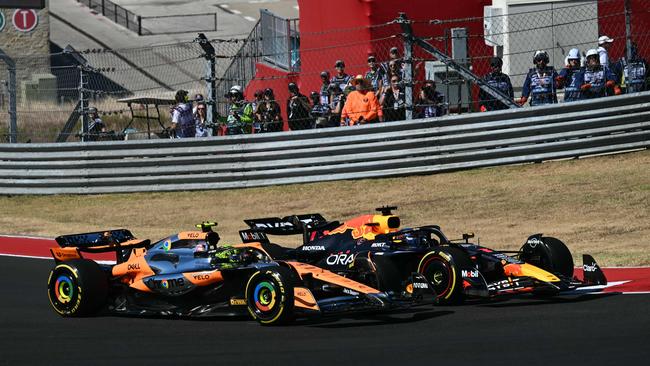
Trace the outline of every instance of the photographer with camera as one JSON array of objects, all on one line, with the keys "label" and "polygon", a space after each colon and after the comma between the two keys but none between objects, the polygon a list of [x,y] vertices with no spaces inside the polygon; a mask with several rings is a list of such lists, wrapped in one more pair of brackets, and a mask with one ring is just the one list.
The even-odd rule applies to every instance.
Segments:
[{"label": "photographer with camera", "polygon": [[443,93],[442,94],[436,90],[436,83],[432,80],[426,80],[420,92],[419,98],[416,103],[416,112],[415,114],[416,118],[424,118],[439,117],[447,113],[445,106]]}]

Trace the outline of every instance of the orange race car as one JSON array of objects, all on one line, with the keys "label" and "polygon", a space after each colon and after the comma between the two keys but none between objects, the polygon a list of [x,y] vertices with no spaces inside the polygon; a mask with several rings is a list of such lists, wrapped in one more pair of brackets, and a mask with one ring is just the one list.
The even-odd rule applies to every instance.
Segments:
[{"label": "orange race car", "polygon": [[[229,246],[220,245],[218,234],[212,230],[214,223],[197,224],[201,231],[181,232],[152,243],[148,240],[138,240],[126,229],[59,236],[56,240],[60,247],[50,249],[56,263],[48,278],[48,296],[54,310],[62,316],[84,316],[102,313],[199,317],[222,315],[250,315],[263,324],[282,323],[299,316],[367,311],[379,311],[434,303],[435,294],[424,277],[416,273],[403,283],[403,291],[387,293],[312,265],[293,261],[273,260],[268,252],[274,249],[270,243],[252,242]],[[115,264],[101,263],[81,257],[83,252],[116,252]]]}]

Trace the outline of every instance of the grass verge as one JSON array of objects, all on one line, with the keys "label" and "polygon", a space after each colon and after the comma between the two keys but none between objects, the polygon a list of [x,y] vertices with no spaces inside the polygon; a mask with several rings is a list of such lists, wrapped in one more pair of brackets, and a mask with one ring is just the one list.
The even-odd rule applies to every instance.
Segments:
[{"label": "grass verge", "polygon": [[[319,212],[329,219],[347,219],[360,214],[371,213],[380,205],[397,205],[404,226],[439,224],[449,237],[458,238],[465,232],[474,232],[482,244],[499,249],[518,249],[528,235],[539,232],[562,239],[569,246],[577,262],[582,262],[578,254],[591,253],[603,265],[611,266],[634,265],[650,265],[649,239],[650,235],[650,150],[640,152],[530,165],[500,167],[433,175],[385,179],[345,181],[220,191],[122,194],[83,196],[0,196],[3,212],[0,218],[0,233],[48,236],[124,227],[131,229],[137,237],[155,240],[174,232],[192,229],[194,224],[206,220],[217,220],[222,242],[237,242],[237,231],[245,226],[242,220],[248,218]],[[297,245],[299,238],[289,238],[283,244]]]}]

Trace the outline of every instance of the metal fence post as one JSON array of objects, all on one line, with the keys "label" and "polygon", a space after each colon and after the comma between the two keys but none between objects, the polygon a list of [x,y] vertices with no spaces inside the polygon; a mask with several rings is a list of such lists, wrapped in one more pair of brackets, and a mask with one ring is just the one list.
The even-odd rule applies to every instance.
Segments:
[{"label": "metal fence post", "polygon": [[215,49],[207,38],[204,33],[199,33],[194,42],[198,42],[204,52],[205,52],[203,56],[206,60],[206,86],[208,90],[207,95],[208,103],[210,107],[207,111],[207,116],[206,116],[208,124],[212,125],[217,120],[216,91],[216,51]]},{"label": "metal fence post", "polygon": [[632,33],[631,26],[631,9],[629,0],[625,0],[624,3],[625,22],[626,40],[626,59],[631,61],[632,57],[632,42],[631,37]]},{"label": "metal fence post", "polygon": [[82,119],[82,128],[81,141],[86,141],[87,136],[88,132],[88,119],[87,110],[88,108],[86,95],[85,90],[86,90],[85,85],[88,83],[85,79],[85,68],[82,64],[79,67],[80,72],[79,93],[79,113]]},{"label": "metal fence post", "polygon": [[[404,77],[405,99],[405,113],[406,120],[413,119],[413,68],[412,55],[413,47],[411,27],[403,27],[404,32],[404,62],[406,65]],[[401,22],[411,23],[406,17],[406,13],[400,13],[399,20]]]},{"label": "metal fence post", "polygon": [[104,17],[105,15],[105,0],[101,0],[102,14]]},{"label": "metal fence post", "polygon": [[139,14],[137,17],[138,27],[138,35],[141,36],[142,34],[142,18]]},{"label": "metal fence post", "polygon": [[10,120],[9,127],[9,143],[17,143],[17,116],[16,95],[17,91],[16,86],[16,66],[15,61],[11,58],[0,48],[0,59],[4,61],[7,67],[9,74],[8,86],[9,100],[9,107],[8,112]]},{"label": "metal fence post", "polygon": [[113,3],[114,7],[114,19],[115,23],[120,24],[118,23],[117,14],[117,4]]}]

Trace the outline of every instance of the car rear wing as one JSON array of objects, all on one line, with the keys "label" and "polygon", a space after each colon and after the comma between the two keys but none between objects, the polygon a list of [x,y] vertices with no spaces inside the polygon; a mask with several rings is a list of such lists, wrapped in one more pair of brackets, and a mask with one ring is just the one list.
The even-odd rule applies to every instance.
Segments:
[{"label": "car rear wing", "polygon": [[309,228],[328,222],[319,212],[314,214],[306,214],[287,216],[283,218],[276,217],[249,219],[243,220],[250,228],[250,232],[259,232],[271,235],[291,235],[304,234],[305,228]]},{"label": "car rear wing", "polygon": [[149,246],[151,240],[137,240],[129,230],[123,229],[116,230],[109,230],[78,234],[64,235],[54,238],[62,249],[52,248],[51,251],[55,260],[73,259],[74,257],[81,258],[80,252],[97,253],[109,252],[114,251],[116,254],[116,262],[120,263],[126,260],[132,248],[140,248]]},{"label": "car rear wing", "polygon": [[82,249],[91,249],[95,247],[100,247],[119,244],[136,238],[128,229],[118,229],[116,230],[108,230],[86,233],[63,235],[55,238],[56,242],[62,247],[76,247]]}]

